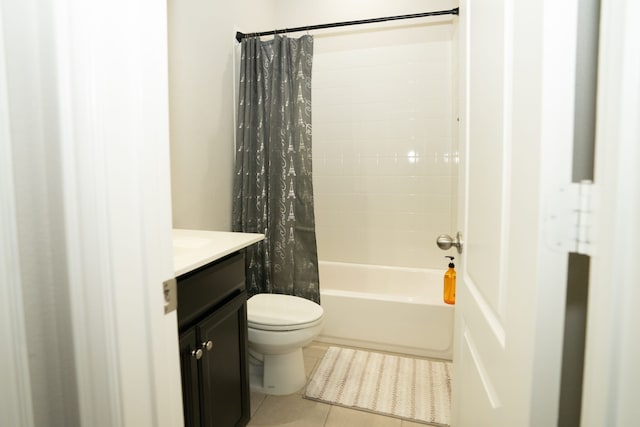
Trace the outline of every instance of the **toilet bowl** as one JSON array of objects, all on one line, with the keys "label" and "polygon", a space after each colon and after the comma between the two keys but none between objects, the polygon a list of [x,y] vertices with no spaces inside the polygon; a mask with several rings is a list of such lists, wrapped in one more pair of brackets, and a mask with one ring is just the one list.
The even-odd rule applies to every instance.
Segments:
[{"label": "toilet bowl", "polygon": [[321,306],[309,300],[294,296],[278,294],[256,294],[248,300],[247,305],[250,382],[251,389],[267,394],[282,395],[294,393],[305,385],[306,377],[302,351],[302,347],[311,342],[322,331],[323,317],[323,310]]}]

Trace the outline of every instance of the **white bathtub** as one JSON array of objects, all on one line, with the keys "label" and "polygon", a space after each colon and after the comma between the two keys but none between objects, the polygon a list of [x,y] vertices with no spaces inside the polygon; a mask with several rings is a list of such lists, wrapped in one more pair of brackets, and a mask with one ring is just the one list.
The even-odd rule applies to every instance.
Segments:
[{"label": "white bathtub", "polygon": [[443,270],[416,269],[319,261],[321,304],[325,312],[324,328],[317,340],[325,342],[450,360],[452,356],[453,320],[454,307],[443,303]]}]

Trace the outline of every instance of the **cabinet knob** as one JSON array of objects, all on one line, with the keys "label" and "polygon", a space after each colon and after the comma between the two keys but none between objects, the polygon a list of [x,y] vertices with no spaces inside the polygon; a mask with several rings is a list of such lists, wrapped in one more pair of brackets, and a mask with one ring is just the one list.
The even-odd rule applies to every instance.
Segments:
[{"label": "cabinet knob", "polygon": [[210,351],[211,350],[213,346],[213,342],[210,340],[205,343],[203,342],[201,346],[202,348],[208,350],[206,351]]},{"label": "cabinet knob", "polygon": [[191,355],[195,357],[198,360],[202,358],[203,354],[203,353],[202,349],[195,349],[197,350],[192,350]]}]

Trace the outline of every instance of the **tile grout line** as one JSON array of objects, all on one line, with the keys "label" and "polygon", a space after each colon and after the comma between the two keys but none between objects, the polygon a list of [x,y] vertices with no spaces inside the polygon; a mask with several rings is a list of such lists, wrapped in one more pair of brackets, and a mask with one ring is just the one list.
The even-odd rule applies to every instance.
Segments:
[{"label": "tile grout line", "polygon": [[329,417],[334,406],[335,405],[329,405],[329,410],[328,410],[323,423],[323,427],[326,427]]}]

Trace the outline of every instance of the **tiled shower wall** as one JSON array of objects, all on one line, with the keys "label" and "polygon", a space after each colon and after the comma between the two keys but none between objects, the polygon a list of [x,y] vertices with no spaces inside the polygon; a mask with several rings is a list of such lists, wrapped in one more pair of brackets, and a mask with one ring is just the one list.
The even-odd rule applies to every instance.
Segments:
[{"label": "tiled shower wall", "polygon": [[450,23],[423,26],[394,27],[376,31],[362,31],[315,38],[313,74],[313,146],[315,206],[318,248],[320,260],[408,267],[445,268],[444,252],[436,248],[435,239],[441,233],[455,234],[457,157],[454,126],[455,114],[453,31]]}]

